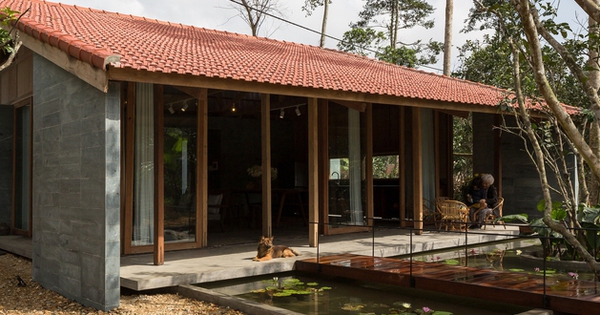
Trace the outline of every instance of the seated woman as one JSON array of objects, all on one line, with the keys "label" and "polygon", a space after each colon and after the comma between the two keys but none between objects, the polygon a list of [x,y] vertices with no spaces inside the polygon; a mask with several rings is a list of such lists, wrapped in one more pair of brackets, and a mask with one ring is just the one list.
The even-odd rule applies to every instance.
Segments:
[{"label": "seated woman", "polygon": [[475,229],[481,227],[483,221],[496,205],[498,202],[498,197],[497,190],[495,186],[493,186],[494,181],[494,177],[490,174],[486,174],[481,177],[482,183],[482,187],[485,191],[485,198],[481,198],[479,201],[479,205],[478,209],[484,209],[479,212],[477,219],[473,217],[476,210],[472,209],[471,216],[474,223],[470,228]]}]

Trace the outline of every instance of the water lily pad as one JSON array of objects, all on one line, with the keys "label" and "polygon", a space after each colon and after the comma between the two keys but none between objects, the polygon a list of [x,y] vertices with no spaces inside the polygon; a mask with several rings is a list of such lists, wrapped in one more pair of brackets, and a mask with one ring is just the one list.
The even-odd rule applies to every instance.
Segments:
[{"label": "water lily pad", "polygon": [[282,292],[277,292],[273,293],[273,296],[276,297],[284,297],[291,296],[292,294],[292,293],[284,291],[280,291]]},{"label": "water lily pad", "polygon": [[289,279],[285,279],[284,282],[285,285],[291,285],[289,284],[300,285],[304,283],[300,280],[296,278],[287,278]]},{"label": "water lily pad", "polygon": [[514,272],[523,272],[526,270],[519,268],[512,268],[510,269],[509,270],[509,271]]},{"label": "water lily pad", "polygon": [[443,261],[445,262],[443,263],[450,265],[458,265],[459,263],[459,261],[457,260],[452,259],[448,259]]},{"label": "water lily pad", "polygon": [[308,286],[318,286],[318,283],[316,282],[309,282],[305,284]]}]

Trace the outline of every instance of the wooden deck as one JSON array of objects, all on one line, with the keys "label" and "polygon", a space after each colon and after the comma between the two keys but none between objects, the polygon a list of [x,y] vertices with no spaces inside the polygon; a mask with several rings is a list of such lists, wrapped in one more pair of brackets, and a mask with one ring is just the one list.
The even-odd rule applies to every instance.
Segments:
[{"label": "wooden deck", "polygon": [[347,254],[333,256],[321,257],[318,265],[316,258],[297,261],[295,268],[300,271],[332,276],[344,277],[358,280],[391,284],[493,301],[502,302],[536,308],[544,308],[568,314],[600,314],[600,297],[593,281],[589,281],[552,277],[546,278],[546,294],[544,298],[544,282],[543,277],[539,275],[514,272],[506,272],[472,267],[456,266],[432,262],[413,261],[411,278],[411,263],[407,260],[384,258]]}]

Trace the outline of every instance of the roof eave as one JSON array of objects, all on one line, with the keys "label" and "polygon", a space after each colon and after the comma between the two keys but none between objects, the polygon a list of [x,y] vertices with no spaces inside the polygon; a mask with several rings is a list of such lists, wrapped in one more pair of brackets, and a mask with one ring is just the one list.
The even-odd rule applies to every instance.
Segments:
[{"label": "roof eave", "polygon": [[[50,61],[66,71],[74,75],[102,92],[107,92],[108,88],[108,77],[106,71],[94,66],[88,62],[81,61],[71,56],[66,52],[49,44],[36,39],[26,34],[20,33],[20,38],[24,45],[37,54]],[[104,65],[105,60],[101,61]]]},{"label": "roof eave", "polygon": [[499,108],[495,106],[421,99],[387,95],[379,95],[349,91],[331,90],[300,86],[283,85],[266,82],[239,80],[228,78],[218,78],[186,74],[155,72],[126,68],[109,67],[107,71],[109,80],[160,84],[226,90],[283,95],[353,102],[385,104],[453,111],[488,113],[499,114]]}]

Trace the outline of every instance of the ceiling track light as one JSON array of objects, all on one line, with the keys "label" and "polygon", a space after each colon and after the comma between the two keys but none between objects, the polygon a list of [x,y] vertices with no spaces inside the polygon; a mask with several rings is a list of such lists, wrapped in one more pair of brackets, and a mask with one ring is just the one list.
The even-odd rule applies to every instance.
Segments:
[{"label": "ceiling track light", "polygon": [[173,110],[173,106],[171,103],[169,106],[168,112],[169,110],[170,114],[174,114],[175,112],[174,108]]},{"label": "ceiling track light", "polygon": [[283,108],[281,109],[280,110],[279,118],[282,119],[284,118],[285,114],[285,112]]},{"label": "ceiling track light", "polygon": [[235,103],[233,103],[231,108],[231,112],[236,112],[237,109],[236,108]]},{"label": "ceiling track light", "polygon": [[182,107],[181,110],[183,112],[184,112],[188,109],[188,105],[187,100]]},{"label": "ceiling track light", "polygon": [[299,106],[296,106],[295,112],[297,116],[301,116],[301,112],[299,108]]}]

